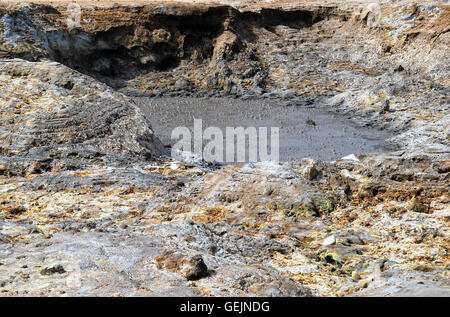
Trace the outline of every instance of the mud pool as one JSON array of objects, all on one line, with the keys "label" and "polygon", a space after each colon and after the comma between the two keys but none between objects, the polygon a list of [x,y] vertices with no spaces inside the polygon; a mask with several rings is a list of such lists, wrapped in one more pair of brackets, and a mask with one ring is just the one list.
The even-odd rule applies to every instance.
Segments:
[{"label": "mud pool", "polygon": [[[255,99],[249,100],[225,98],[162,97],[155,98],[141,97],[135,99],[140,108],[150,120],[155,133],[166,146],[171,146],[179,140],[171,139],[172,130],[178,126],[188,127],[193,137],[194,119],[202,119],[203,130],[209,127],[219,127],[225,136],[226,127],[267,127],[269,132],[271,127],[280,127],[279,146],[280,161],[290,161],[305,157],[323,160],[335,160],[350,154],[361,154],[381,152],[385,149],[384,141],[391,136],[385,132],[374,129],[359,127],[353,122],[339,115],[333,114],[320,109],[304,106],[300,104],[288,106],[284,101],[264,99]],[[269,150],[270,154],[270,135],[268,135]]]}]

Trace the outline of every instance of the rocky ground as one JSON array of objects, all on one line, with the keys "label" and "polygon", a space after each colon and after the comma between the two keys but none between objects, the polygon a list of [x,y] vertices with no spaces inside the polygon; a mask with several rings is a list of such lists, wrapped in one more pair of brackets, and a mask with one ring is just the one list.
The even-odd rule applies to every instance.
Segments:
[{"label": "rocky ground", "polygon": [[[0,259],[0,296],[449,296],[450,137],[449,92],[449,8],[446,2],[414,1],[383,1],[379,12],[365,2],[282,1],[259,5],[237,1],[233,4],[143,3],[104,5],[82,1],[80,26],[71,24],[72,13],[64,1],[36,1],[40,4],[0,2]],[[161,97],[217,97],[274,100],[288,107],[314,107],[352,119],[355,125],[389,132],[389,153],[359,154],[331,162],[298,157],[294,162],[237,164],[222,167],[203,162],[179,162],[168,158],[168,150],[158,139],[150,124],[159,118],[142,110],[137,99]]]}]

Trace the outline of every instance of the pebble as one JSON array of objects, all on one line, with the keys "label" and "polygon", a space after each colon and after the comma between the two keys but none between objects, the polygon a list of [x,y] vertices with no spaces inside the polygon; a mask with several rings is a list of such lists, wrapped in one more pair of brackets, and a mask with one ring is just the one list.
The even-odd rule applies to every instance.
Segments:
[{"label": "pebble", "polygon": [[336,239],[335,235],[332,235],[328,237],[323,240],[322,244],[323,246],[327,246],[332,245],[336,243]]}]

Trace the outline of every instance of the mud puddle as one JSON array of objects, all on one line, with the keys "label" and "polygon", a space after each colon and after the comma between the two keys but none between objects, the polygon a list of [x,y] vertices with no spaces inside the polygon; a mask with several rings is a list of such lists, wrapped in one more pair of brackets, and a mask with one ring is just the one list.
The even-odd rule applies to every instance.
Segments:
[{"label": "mud puddle", "polygon": [[[357,127],[347,119],[318,109],[313,109],[301,106],[286,106],[282,101],[261,99],[257,100],[249,100],[222,98],[163,97],[157,98],[140,97],[134,99],[149,119],[156,134],[165,145],[171,146],[179,140],[171,140],[171,134],[174,128],[182,126],[188,128],[194,136],[194,119],[202,119],[203,130],[209,127],[219,127],[225,136],[226,127],[257,127],[267,127],[269,132],[271,127],[279,127],[280,131],[279,142],[279,156],[281,161],[290,161],[306,157],[323,160],[334,160],[350,154],[360,154],[380,152],[387,149],[383,146],[384,140],[390,137],[387,133],[373,129]],[[269,152],[270,154],[270,138],[268,134]]]}]

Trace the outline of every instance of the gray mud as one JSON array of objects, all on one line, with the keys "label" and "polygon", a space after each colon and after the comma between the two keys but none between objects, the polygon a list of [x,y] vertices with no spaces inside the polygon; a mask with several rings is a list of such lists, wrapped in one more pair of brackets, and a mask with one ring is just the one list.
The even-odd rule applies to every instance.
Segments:
[{"label": "gray mud", "polygon": [[323,160],[335,160],[350,154],[362,154],[382,152],[385,148],[384,141],[391,136],[386,132],[368,128],[355,126],[355,123],[341,116],[318,109],[309,108],[305,106],[293,105],[279,100],[257,99],[248,100],[223,98],[162,97],[155,98],[141,97],[135,98],[136,102],[150,120],[155,133],[166,146],[174,145],[178,140],[171,140],[171,131],[178,126],[188,127],[193,137],[194,118],[203,120],[203,130],[210,126],[219,127],[225,136],[225,127],[267,127],[270,132],[270,127],[280,127],[280,161],[290,161],[305,157]]}]

